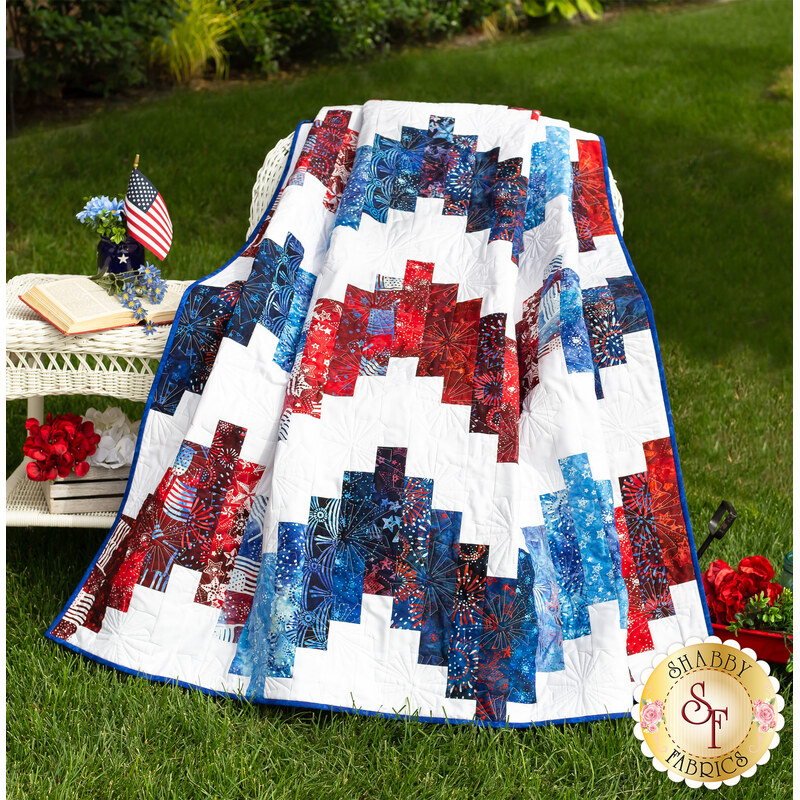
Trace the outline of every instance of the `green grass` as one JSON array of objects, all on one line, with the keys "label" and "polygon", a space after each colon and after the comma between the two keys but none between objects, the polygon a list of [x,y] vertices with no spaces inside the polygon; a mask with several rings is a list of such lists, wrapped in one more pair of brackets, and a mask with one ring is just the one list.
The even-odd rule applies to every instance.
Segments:
[{"label": "green grass", "polygon": [[[475,47],[422,48],[347,68],[321,68],[291,79],[218,91],[184,91],[100,112],[78,124],[32,126],[7,143],[8,273],[91,271],[93,242],[72,219],[86,194],[122,192],[134,152],[168,202],[175,226],[175,244],[166,265],[169,277],[197,278],[217,268],[242,244],[254,175],[272,144],[325,104],[360,103],[372,97],[496,103],[532,107],[603,136],[624,199],[626,242],[654,307],[672,404],[690,513],[698,542],[719,499],[729,499],[739,510],[739,521],[702,561],[720,556],[733,563],[757,551],[778,564],[792,545],[791,460],[791,90],[785,87],[792,58],[791,6],[787,0],[741,0],[651,13],[628,12],[598,25],[562,28]],[[56,647],[42,637],[103,539],[99,530],[9,529],[7,597],[8,792],[10,797],[342,798],[695,797],[653,771],[634,745],[631,722],[621,721],[520,731],[482,730],[244,705],[122,675]],[[734,790],[738,799],[791,796],[791,701],[783,740],[772,761]],[[24,402],[8,403],[7,466],[20,458]],[[110,403],[102,398],[53,398],[48,409],[78,411]],[[787,673],[779,671],[785,697],[791,694]]]}]

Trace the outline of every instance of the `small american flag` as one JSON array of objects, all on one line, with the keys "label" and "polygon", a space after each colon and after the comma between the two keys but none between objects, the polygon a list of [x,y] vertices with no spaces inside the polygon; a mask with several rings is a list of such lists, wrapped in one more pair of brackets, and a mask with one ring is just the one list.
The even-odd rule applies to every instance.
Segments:
[{"label": "small american flag", "polygon": [[125,199],[125,212],[128,232],[132,237],[154,253],[162,262],[171,247],[173,230],[172,223],[167,209],[161,196],[154,186],[138,169],[134,168],[131,175]]}]

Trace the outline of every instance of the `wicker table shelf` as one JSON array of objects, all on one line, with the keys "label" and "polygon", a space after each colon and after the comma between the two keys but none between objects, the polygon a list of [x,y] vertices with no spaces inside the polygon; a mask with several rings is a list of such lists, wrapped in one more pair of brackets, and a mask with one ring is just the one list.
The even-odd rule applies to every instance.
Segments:
[{"label": "wicker table shelf", "polygon": [[[138,326],[66,337],[21,302],[18,296],[36,284],[70,277],[61,275],[27,274],[12,278],[6,285],[6,400],[27,398],[27,414],[41,420],[44,415],[44,397],[48,395],[101,395],[142,402],[146,400],[169,334],[170,325],[157,326],[155,334],[146,337]],[[111,527],[115,514],[48,514],[42,485],[27,480],[24,461],[6,481],[6,524],[10,526]],[[185,289],[191,281],[169,282]]]}]

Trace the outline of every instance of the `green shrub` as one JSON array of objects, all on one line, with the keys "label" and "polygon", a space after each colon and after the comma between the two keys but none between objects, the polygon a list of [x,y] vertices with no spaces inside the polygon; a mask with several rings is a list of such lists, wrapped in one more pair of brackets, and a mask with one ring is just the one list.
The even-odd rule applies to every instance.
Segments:
[{"label": "green shrub", "polygon": [[335,52],[346,57],[387,49],[393,44],[441,38],[458,31],[474,19],[473,3],[462,0],[324,0],[314,4],[312,26],[309,31],[309,41],[321,44],[326,41],[335,42]]},{"label": "green shrub", "polygon": [[307,39],[309,27],[314,24],[312,3],[289,0],[256,0],[245,6],[240,6],[237,11],[238,30],[236,37],[230,37],[223,43],[230,53],[231,63],[243,69],[250,69],[267,74],[275,73]]},{"label": "green shrub", "polygon": [[563,19],[571,19],[579,14],[594,19],[601,17],[604,10],[599,0],[524,0],[523,7],[525,14],[532,17],[542,17],[546,16],[553,22]]},{"label": "green shrub", "polygon": [[222,43],[230,34],[238,31],[238,9],[235,3],[226,3],[222,0],[177,0],[176,5],[180,17],[174,24],[168,35],[156,38],[153,42],[152,50],[155,61],[167,67],[172,76],[179,84],[201,75],[209,61],[213,61],[216,78],[223,78],[228,72],[228,53]]},{"label": "green shrub", "polygon": [[350,58],[377,52],[385,52],[393,46],[409,42],[439,39],[453,34],[467,26],[480,23],[483,17],[497,5],[497,0],[486,0],[476,3],[469,0],[318,0],[312,3],[287,0],[257,0],[239,11],[240,42],[230,42],[235,64],[253,64],[263,72],[273,72],[292,59],[311,60],[329,57]]},{"label": "green shrub", "polygon": [[143,84],[158,71],[179,84],[204,74],[210,67],[218,79],[226,76],[230,63],[238,68],[270,74],[294,60],[352,59],[407,43],[441,39],[488,19],[484,29],[514,28],[531,16],[569,17],[579,13],[592,17],[602,11],[598,0],[370,0],[145,0],[8,0],[8,17],[15,44],[27,54],[20,66],[20,93],[57,95],[72,89],[104,94]]},{"label": "green shrub", "polygon": [[168,35],[173,22],[177,19],[177,7],[162,0],[7,0],[7,18],[13,43],[25,52],[25,58],[18,65],[18,89],[21,94],[41,94],[57,96],[68,90],[77,90],[106,95],[113,91],[143,84],[146,80],[146,71],[151,43],[154,38]]},{"label": "green shrub", "polygon": [[482,24],[484,31],[493,38],[501,30],[515,30],[531,22],[546,18],[551,22],[557,22],[563,19],[572,19],[577,16],[595,19],[601,18],[604,8],[619,0],[501,0],[493,10],[485,15]]}]

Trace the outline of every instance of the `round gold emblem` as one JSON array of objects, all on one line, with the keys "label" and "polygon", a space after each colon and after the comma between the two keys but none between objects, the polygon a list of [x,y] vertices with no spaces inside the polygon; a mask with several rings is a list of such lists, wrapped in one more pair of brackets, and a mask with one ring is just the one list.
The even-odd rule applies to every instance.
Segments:
[{"label": "round gold emblem", "polygon": [[777,734],[783,724],[783,700],[777,693],[778,681],[770,677],[767,664],[756,661],[753,651],[740,649],[735,642],[722,643],[712,638],[704,642],[698,640],[673,650],[642,675],[642,683],[636,690],[637,704],[632,714],[638,723],[634,734],[643,741],[642,749],[660,771],[668,771],[673,781],[685,780],[691,787],[706,784],[733,783],[754,773],[757,765],[766,763],[779,738]]}]

